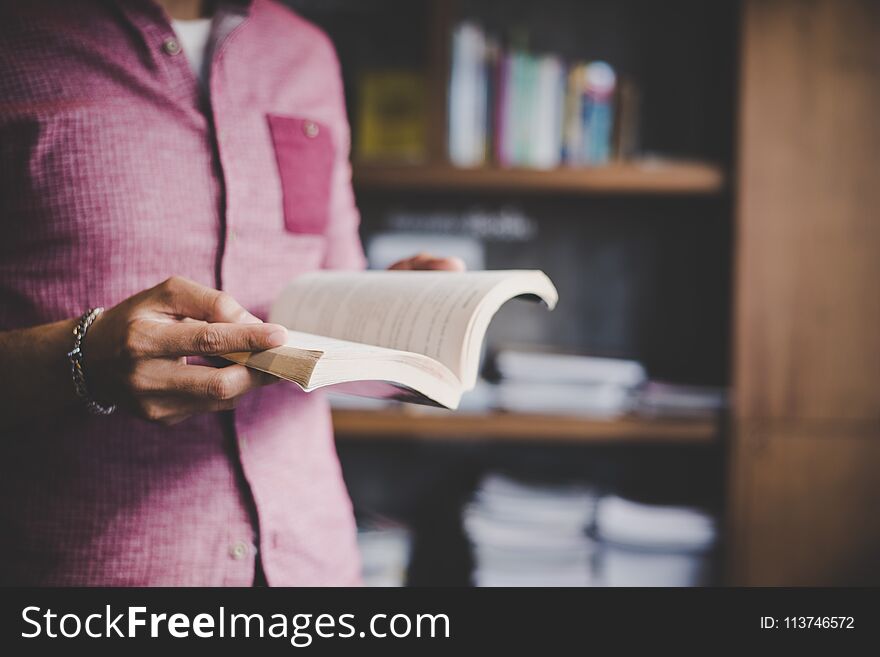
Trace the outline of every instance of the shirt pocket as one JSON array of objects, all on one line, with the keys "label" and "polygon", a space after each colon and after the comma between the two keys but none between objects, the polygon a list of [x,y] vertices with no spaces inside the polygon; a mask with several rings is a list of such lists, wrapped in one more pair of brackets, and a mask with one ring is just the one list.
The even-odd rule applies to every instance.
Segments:
[{"label": "shirt pocket", "polygon": [[328,221],[334,158],[334,145],[329,129],[325,124],[306,118],[268,114],[267,118],[279,171],[282,188],[284,226],[291,233],[319,235],[324,234]]}]

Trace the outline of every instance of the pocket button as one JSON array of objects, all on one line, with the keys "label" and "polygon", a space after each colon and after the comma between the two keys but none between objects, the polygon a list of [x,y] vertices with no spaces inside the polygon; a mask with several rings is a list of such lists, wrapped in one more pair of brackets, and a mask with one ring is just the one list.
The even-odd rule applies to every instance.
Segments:
[{"label": "pocket button", "polygon": [[229,555],[235,560],[241,560],[249,554],[248,546],[244,541],[240,541],[230,546]]},{"label": "pocket button", "polygon": [[306,136],[310,138],[314,138],[318,135],[320,131],[318,125],[311,121],[305,121],[303,124],[303,131]]}]

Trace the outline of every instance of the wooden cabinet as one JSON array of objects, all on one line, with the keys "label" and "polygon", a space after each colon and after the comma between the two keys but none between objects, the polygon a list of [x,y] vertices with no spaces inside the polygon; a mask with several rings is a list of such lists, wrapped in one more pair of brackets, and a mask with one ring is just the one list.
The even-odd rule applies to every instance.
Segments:
[{"label": "wooden cabinet", "polygon": [[730,578],[735,584],[784,586],[861,585],[878,584],[880,564],[880,486],[877,475],[880,464],[880,441],[876,426],[866,423],[797,422],[771,423],[753,421],[738,424],[732,463],[735,476],[732,485],[734,506],[732,520],[735,531],[729,546],[732,558]]},{"label": "wooden cabinet", "polygon": [[869,0],[752,0],[744,4],[741,58],[740,130],[736,232],[734,379],[736,406],[731,465],[731,578],[734,583],[759,585],[880,584],[880,181],[880,4]]}]

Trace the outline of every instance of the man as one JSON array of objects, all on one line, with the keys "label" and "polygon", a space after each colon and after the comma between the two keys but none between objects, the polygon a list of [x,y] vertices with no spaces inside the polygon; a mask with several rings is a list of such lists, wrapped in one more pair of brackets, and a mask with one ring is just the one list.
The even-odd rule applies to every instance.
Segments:
[{"label": "man", "polygon": [[[0,581],[5,584],[98,585],[343,585],[360,581],[351,508],[339,471],[326,400],[236,365],[221,368],[202,358],[235,351],[264,349],[282,343],[283,329],[259,321],[285,283],[302,272],[319,268],[360,268],[363,264],[348,162],[349,137],[338,65],[332,46],[319,30],[273,0],[208,4],[193,0],[94,0],[90,2],[30,1],[3,3],[0,15],[0,372],[3,436],[0,445]],[[398,268],[459,268],[459,262],[417,255]]]}]

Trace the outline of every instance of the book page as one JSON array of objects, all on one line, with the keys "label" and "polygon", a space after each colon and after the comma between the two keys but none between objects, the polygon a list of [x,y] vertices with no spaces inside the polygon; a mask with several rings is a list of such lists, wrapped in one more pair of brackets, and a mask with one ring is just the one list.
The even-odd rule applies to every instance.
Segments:
[{"label": "book page", "polygon": [[293,330],[426,355],[442,363],[458,376],[462,374],[463,349],[471,320],[483,299],[500,283],[509,278],[513,272],[505,271],[473,272],[462,273],[406,271],[335,272],[330,271],[305,274],[294,281],[282,294],[273,308],[269,321],[282,324]]},{"label": "book page", "polygon": [[258,352],[227,354],[225,358],[296,383],[307,392],[326,386],[335,386],[346,393],[381,398],[387,398],[456,408],[461,395],[461,383],[451,371],[436,360],[420,354],[310,334],[290,330],[286,345]]}]

